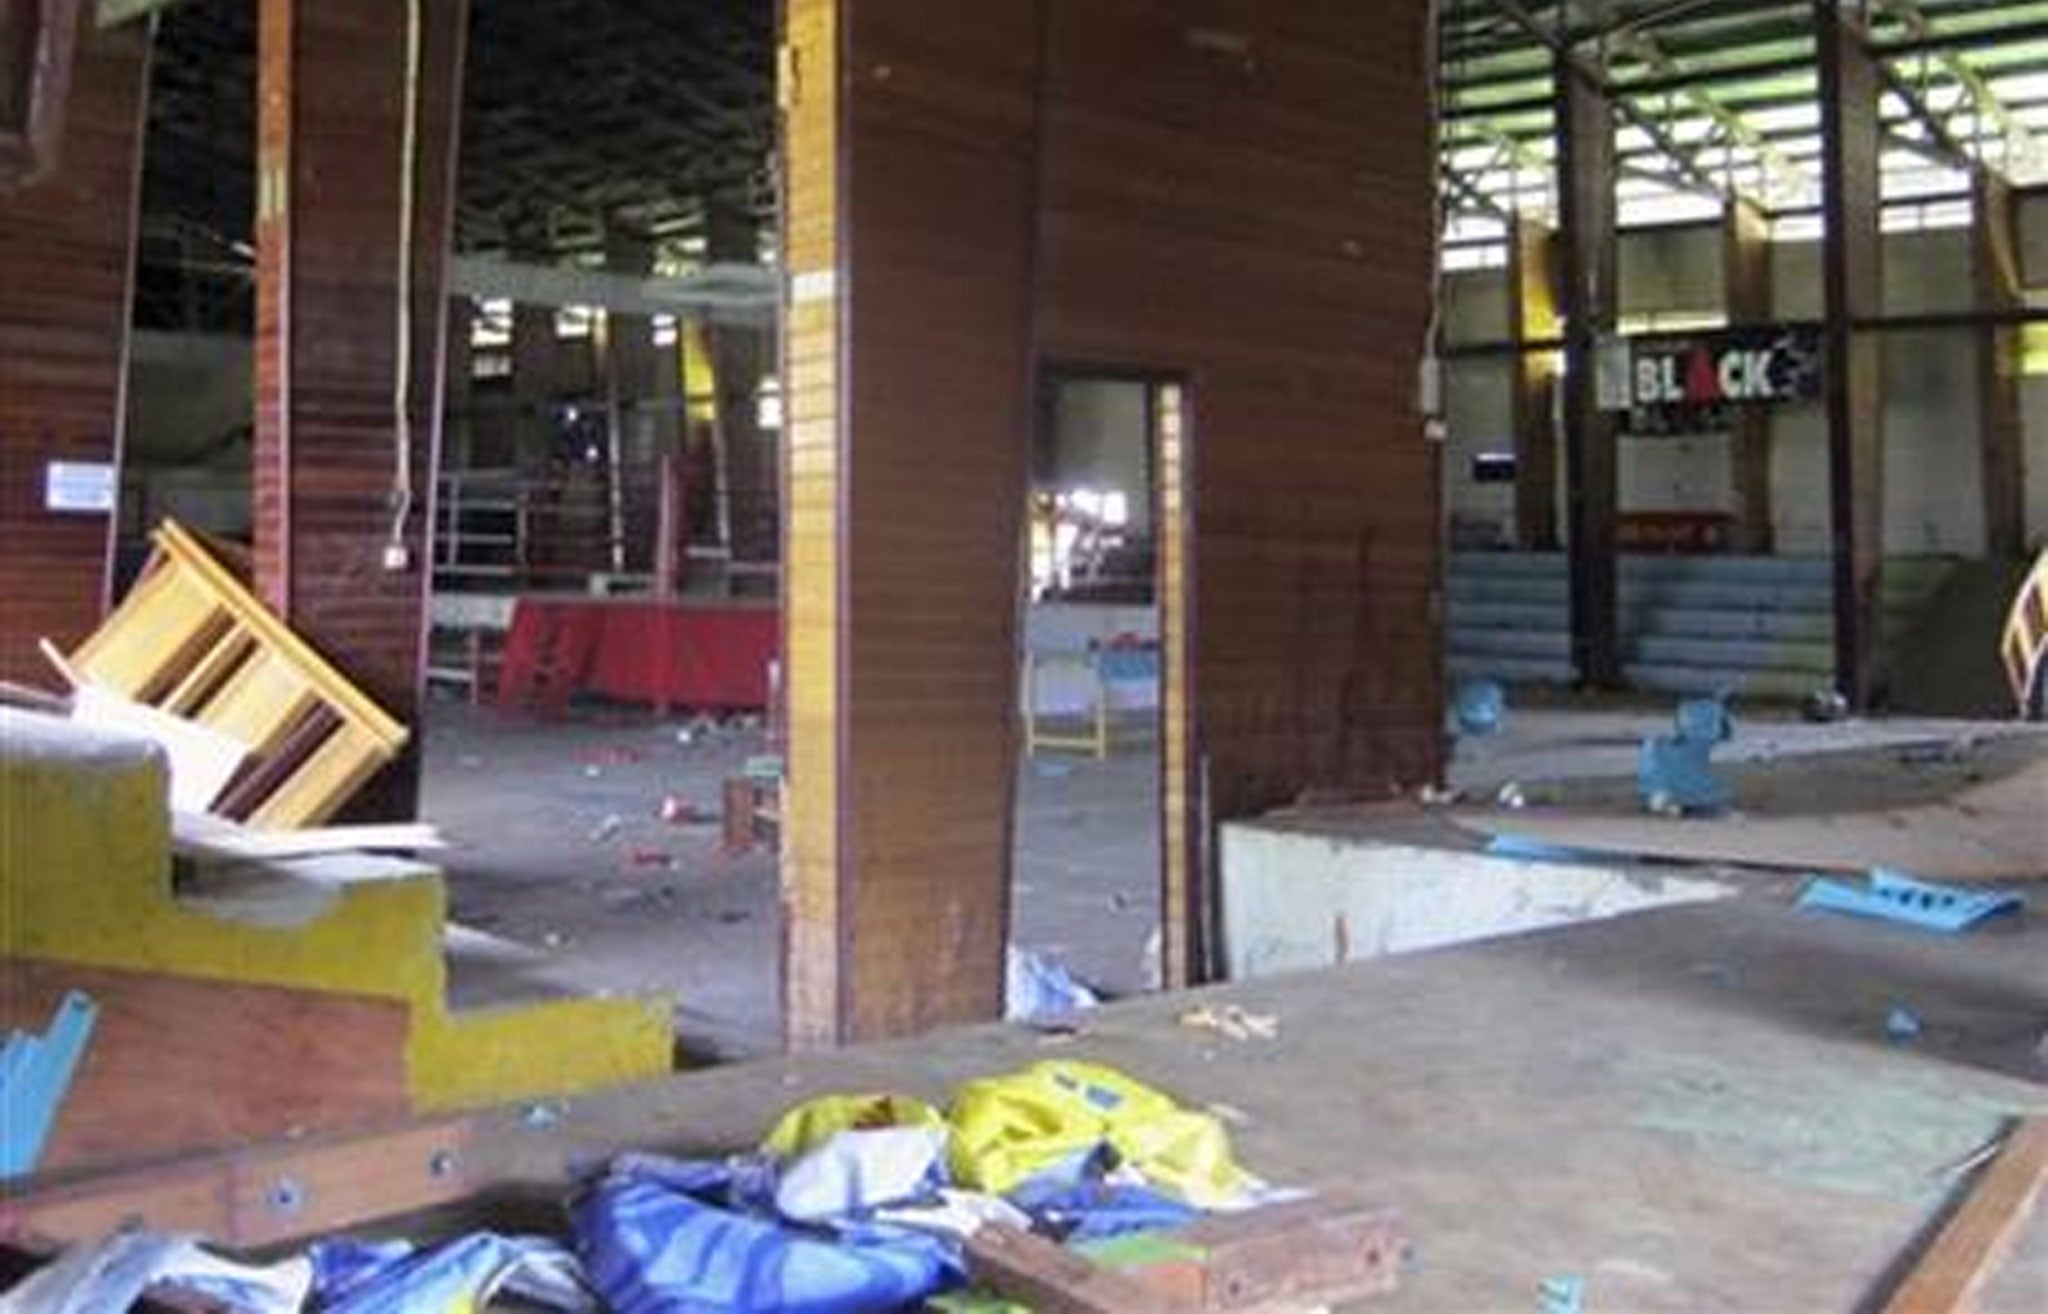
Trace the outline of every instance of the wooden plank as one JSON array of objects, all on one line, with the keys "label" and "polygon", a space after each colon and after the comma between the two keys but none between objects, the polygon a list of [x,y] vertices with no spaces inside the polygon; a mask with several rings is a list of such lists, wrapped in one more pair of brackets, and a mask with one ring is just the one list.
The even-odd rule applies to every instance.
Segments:
[{"label": "wooden plank", "polygon": [[969,1239],[966,1247],[970,1279],[977,1285],[1030,1308],[1036,1314],[1171,1314],[1191,1308],[1162,1295],[1141,1281],[1096,1264],[1070,1250],[1024,1230],[1000,1225],[984,1226]]},{"label": "wooden plank", "polygon": [[1167,1235],[1184,1257],[1134,1272],[1143,1280],[1164,1284],[1166,1290],[1192,1292],[1194,1308],[1219,1313],[1270,1309],[1320,1307],[1390,1294],[1398,1288],[1409,1245],[1393,1212],[1346,1191],[1330,1191],[1312,1198],[1236,1214],[1213,1216]]},{"label": "wooden plank", "polygon": [[1886,1314],[1964,1314],[1973,1310],[2030,1217],[2048,1180],[2048,1117],[2033,1117],[2021,1121],[1997,1156],[1885,1308]]},{"label": "wooden plank", "polygon": [[162,1231],[200,1234],[223,1246],[249,1248],[281,1244],[461,1201],[485,1184],[475,1175],[476,1133],[471,1120],[456,1119],[346,1135],[316,1137],[0,1190],[0,1228],[11,1234],[62,1245],[98,1241],[118,1228],[139,1225]]},{"label": "wooden plank", "polygon": [[1558,308],[1559,242],[1554,230],[1528,217],[1517,216],[1509,226],[1510,336],[1519,346],[1513,373],[1512,416],[1516,462],[1514,498],[1516,546],[1524,550],[1555,551],[1559,545],[1557,505],[1558,442],[1554,398],[1558,380],[1556,355],[1548,350],[1531,350],[1530,343],[1556,341],[1563,327]]},{"label": "wooden plank", "polygon": [[293,1132],[373,1125],[407,1115],[407,1009],[399,1002],[332,993],[230,984],[154,974],[108,971],[24,960],[0,962],[0,1027],[39,1029],[67,990],[82,990],[99,1005],[99,1022],[52,1136],[43,1167],[60,1171],[259,1141]]}]

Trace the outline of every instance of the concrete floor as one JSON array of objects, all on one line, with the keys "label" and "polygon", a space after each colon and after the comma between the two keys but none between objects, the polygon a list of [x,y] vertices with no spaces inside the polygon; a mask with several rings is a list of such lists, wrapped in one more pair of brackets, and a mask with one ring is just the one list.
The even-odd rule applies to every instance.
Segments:
[{"label": "concrete floor", "polygon": [[[465,944],[455,959],[453,994],[459,1007],[537,993],[655,991],[676,999],[679,1043],[696,1058],[731,1058],[767,1054],[779,1047],[777,874],[771,850],[736,858],[721,854],[716,820],[722,780],[766,747],[759,728],[695,728],[626,711],[582,711],[569,720],[542,721],[440,700],[427,716],[424,812],[457,844],[445,857],[455,921],[495,938]],[[1157,925],[1157,757],[1139,735],[1107,761],[1061,755],[1024,763],[1020,778],[1014,934],[1019,946],[1062,959],[1084,979],[1119,997],[1144,990],[1156,969],[1148,949]],[[1743,804],[1762,809],[1887,806],[1940,797],[1970,782],[1974,754],[1952,762],[1901,763],[1897,750],[2007,732],[2012,728],[1934,721],[1852,722],[1826,726],[1744,716],[1726,750]],[[1628,798],[1638,741],[1669,726],[1668,703],[1517,708],[1498,737],[1459,744],[1451,783],[1481,796],[1512,780],[1526,788],[1572,779],[1575,799]],[[670,796],[704,814],[702,824],[671,825],[659,816]]]},{"label": "concrete floor", "polygon": [[[760,729],[696,727],[626,712],[579,712],[574,718],[547,722],[443,700],[432,705],[426,724],[423,811],[455,844],[440,860],[448,870],[453,920],[494,940],[462,944],[451,987],[458,1008],[557,992],[664,992],[677,999],[677,1033],[687,1053],[704,1058],[743,1057],[779,1049],[777,872],[771,849],[733,858],[721,853],[718,814],[721,782],[766,748]],[[1136,993],[1150,980],[1147,949],[1157,923],[1157,759],[1141,742],[1104,761],[1069,755],[1027,762],[1020,774],[1015,922],[1017,944],[1064,961],[1083,979],[1114,995]],[[669,796],[703,813],[703,824],[672,825],[659,815]]]}]

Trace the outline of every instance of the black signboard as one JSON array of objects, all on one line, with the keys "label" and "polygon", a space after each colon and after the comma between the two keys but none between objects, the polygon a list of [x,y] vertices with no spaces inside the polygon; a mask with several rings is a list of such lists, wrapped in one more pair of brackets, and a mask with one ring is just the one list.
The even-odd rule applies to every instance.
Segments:
[{"label": "black signboard", "polygon": [[1629,341],[1628,395],[1629,431],[1638,434],[1709,432],[1730,427],[1733,408],[1801,402],[1819,397],[1822,379],[1822,340],[1818,330],[1809,326],[1730,329],[1692,338],[1640,338]]}]

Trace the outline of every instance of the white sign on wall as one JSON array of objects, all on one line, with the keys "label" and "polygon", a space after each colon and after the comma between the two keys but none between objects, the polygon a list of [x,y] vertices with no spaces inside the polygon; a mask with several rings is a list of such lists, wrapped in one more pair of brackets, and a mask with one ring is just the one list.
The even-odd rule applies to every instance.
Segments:
[{"label": "white sign on wall", "polygon": [[46,511],[73,514],[111,514],[116,507],[117,485],[116,467],[111,463],[52,461],[46,465],[44,503]]}]

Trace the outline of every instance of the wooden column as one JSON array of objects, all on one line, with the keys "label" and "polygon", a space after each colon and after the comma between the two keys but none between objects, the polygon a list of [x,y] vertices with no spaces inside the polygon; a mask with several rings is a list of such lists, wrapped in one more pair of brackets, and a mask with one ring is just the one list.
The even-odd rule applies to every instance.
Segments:
[{"label": "wooden column", "polygon": [[1017,621],[1027,460],[1035,17],[1028,3],[977,6],[971,16],[937,0],[792,0],[787,13],[794,85],[787,85],[790,433],[786,610],[792,744],[785,865],[788,938],[787,1034],[799,1046],[901,1034],[1000,1015],[1008,925],[1011,795],[1017,748]]},{"label": "wooden column", "polygon": [[1558,241],[1554,229],[1517,215],[1509,225],[1510,335],[1520,349],[1515,358],[1512,405],[1516,466],[1515,505],[1516,547],[1529,551],[1555,551],[1559,545],[1557,497],[1556,351],[1554,345],[1562,329],[1558,303]]},{"label": "wooden column", "polygon": [[18,155],[0,154],[0,678],[50,685],[55,677],[36,650],[41,637],[69,649],[93,629],[105,607],[115,517],[95,511],[53,513],[46,504],[46,480],[52,462],[118,466],[122,438],[147,66],[147,29],[136,25],[100,32],[87,4],[54,7],[73,30],[45,33],[28,20],[27,7],[15,3],[13,40],[58,39],[72,50],[68,103],[32,111],[33,83],[16,84],[16,107],[33,121],[17,139]]},{"label": "wooden column", "polygon": [[[2025,439],[2020,397],[2021,329],[2014,323],[1985,322],[1978,326],[1978,381],[1986,550],[1991,559],[2024,559],[2028,547],[2025,518]],[[1978,311],[1989,314],[2012,314],[2026,309],[2015,197],[2010,183],[1982,167],[1974,179],[1973,267]]]},{"label": "wooden column", "polygon": [[[451,236],[455,120],[467,0],[424,0],[411,159],[403,142],[408,98],[407,7],[401,0],[369,0],[344,6],[307,0],[259,0],[257,391],[255,468],[256,578],[263,597],[386,709],[414,726],[413,750],[368,790],[358,810],[365,816],[408,816],[416,802],[428,554],[446,322],[445,267]],[[402,357],[401,255],[407,192],[410,196],[410,355]],[[396,545],[408,556],[402,568],[390,568],[386,551]]]},{"label": "wooden column", "polygon": [[1855,321],[1880,314],[1883,308],[1880,218],[1880,73],[1864,45],[1853,0],[1818,0],[1815,13],[1821,92],[1827,376],[1825,392],[1829,431],[1831,510],[1834,560],[1836,688],[1859,710],[1871,706],[1881,686],[1882,571],[1884,555],[1884,443],[1881,340],[1872,332],[1857,330]]},{"label": "wooden column", "polygon": [[1615,130],[1611,100],[1566,56],[1559,57],[1556,72],[1563,286],[1560,310],[1566,321],[1565,427],[1572,648],[1579,683],[1600,689],[1618,685],[1621,675],[1618,591],[1618,461],[1616,420],[1599,405],[1596,362],[1597,345],[1618,326],[1618,269]]},{"label": "wooden column", "polygon": [[[1759,406],[1737,406],[1729,444],[1736,504],[1735,550],[1748,554],[1768,555],[1774,551],[1773,452],[1773,419],[1769,409]],[[1741,199],[1730,201],[1724,219],[1724,287],[1726,311],[1731,326],[1767,324],[1774,316],[1774,293],[1768,220],[1759,207]]]}]

